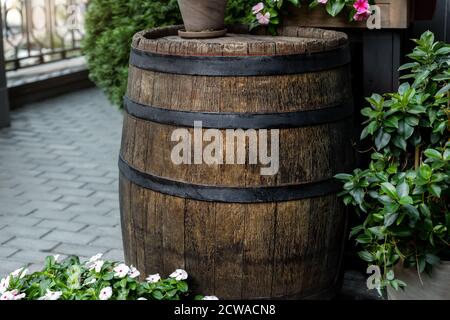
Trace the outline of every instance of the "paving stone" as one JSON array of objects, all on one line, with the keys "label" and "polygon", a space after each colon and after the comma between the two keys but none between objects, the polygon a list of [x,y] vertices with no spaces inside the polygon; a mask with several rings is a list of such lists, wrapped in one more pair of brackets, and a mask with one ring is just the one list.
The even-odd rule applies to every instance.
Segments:
[{"label": "paving stone", "polygon": [[83,205],[87,206],[94,207],[103,201],[104,201],[104,198],[97,198],[77,196],[66,195],[61,197],[60,197],[57,202],[72,204],[79,205]]},{"label": "paving stone", "polygon": [[30,191],[25,193],[23,193],[15,198],[19,198],[29,200],[36,200],[40,201],[41,200],[50,201],[54,201],[61,198],[62,197],[61,195],[44,192],[40,192],[42,191],[40,189],[39,192],[34,192]]},{"label": "paving stone", "polygon": [[45,252],[38,251],[34,250],[24,249],[25,250],[21,250],[9,257],[10,258],[15,261],[18,261],[24,263],[22,264],[38,263],[42,264],[45,262],[45,258],[50,255],[52,255],[52,254]]},{"label": "paving stone", "polygon": [[81,245],[85,245],[89,243],[94,240],[97,236],[90,234],[86,234],[77,232],[73,232],[57,230],[53,230],[53,231],[46,235],[43,239],[57,241],[65,243]]},{"label": "paving stone", "polygon": [[112,210],[110,208],[102,207],[98,207],[88,206],[81,204],[77,204],[79,205],[73,205],[69,207],[65,210],[65,212],[76,213],[80,215],[102,215],[106,214]]},{"label": "paving stone", "polygon": [[94,191],[114,192],[118,192],[119,187],[118,184],[112,183],[114,184],[104,184],[90,183],[86,183],[83,187],[83,189],[86,189]]},{"label": "paving stone", "polygon": [[28,207],[32,209],[51,210],[63,210],[69,207],[70,205],[71,204],[57,202],[51,201],[45,201],[33,200],[23,206]]},{"label": "paving stone", "polygon": [[32,227],[38,224],[42,219],[34,217],[26,216],[18,216],[20,217],[14,216],[5,216],[1,218],[2,223],[6,223],[10,226],[18,225],[23,226],[27,226]]},{"label": "paving stone", "polygon": [[85,176],[79,176],[75,181],[91,183],[108,184],[112,184],[114,181],[114,179],[103,177]]},{"label": "paving stone", "polygon": [[89,234],[93,234],[99,237],[117,237],[121,238],[121,229],[119,225],[113,227],[109,226],[102,226],[92,225],[87,227],[87,228],[83,230],[83,233]]},{"label": "paving stone", "polygon": [[80,215],[74,219],[74,221],[79,222],[85,223],[90,225],[105,226],[115,226],[119,224],[120,223],[120,219],[118,217],[116,218],[94,215]]},{"label": "paving stone", "polygon": [[7,245],[7,243],[1,246],[0,247],[0,257],[5,258],[6,258],[12,255],[19,250],[13,247]]},{"label": "paving stone", "polygon": [[86,185],[88,183],[83,182],[73,181],[69,181],[53,180],[49,180],[45,185],[62,188],[80,188]]},{"label": "paving stone", "polygon": [[92,190],[83,189],[69,188],[57,188],[57,189],[52,192],[58,195],[69,196],[71,196],[88,197],[94,194],[96,192]]},{"label": "paving stone", "polygon": [[14,226],[9,226],[3,230],[2,229],[2,233],[13,236],[18,237],[27,237],[35,239],[39,239],[40,238],[51,231],[51,229],[47,228],[37,227],[33,227],[16,225]]},{"label": "paving stone", "polygon": [[111,250],[104,254],[103,259],[121,262],[125,261],[124,260],[124,254],[123,250],[111,249],[113,250]]},{"label": "paving stone", "polygon": [[79,215],[77,213],[73,213],[66,211],[43,210],[42,210],[36,210],[36,211],[30,214],[29,217],[39,218],[44,219],[52,220],[65,221],[70,221],[74,219],[74,218]]},{"label": "paving stone", "polygon": [[123,245],[122,238],[120,237],[114,236],[110,237],[105,236],[97,238],[89,243],[89,245],[97,246],[102,247],[110,247],[119,249],[123,249]]},{"label": "paving stone", "polygon": [[99,253],[103,253],[109,251],[107,250],[111,250],[107,247],[103,247],[76,245],[64,243],[54,249],[53,251],[60,254],[73,255],[75,255],[85,257],[90,257]]},{"label": "paving stone", "polygon": [[10,259],[0,258],[0,278],[2,278],[14,271],[24,266],[25,265],[21,262]]},{"label": "paving stone", "polygon": [[35,226],[40,226],[54,229],[64,231],[76,232],[81,230],[87,227],[87,225],[82,223],[78,223],[73,221],[59,220],[52,220],[44,219],[39,223]]},{"label": "paving stone", "polygon": [[60,242],[40,239],[31,239],[24,237],[17,237],[3,244],[3,246],[8,246],[12,248],[24,249],[28,249],[38,251],[43,251],[47,252],[56,247]]},{"label": "paving stone", "polygon": [[[0,245],[1,245],[6,242],[14,238],[14,235],[8,234],[4,232],[3,232],[4,227],[0,233]],[[0,218],[1,220],[1,216]]]},{"label": "paving stone", "polygon": [[116,192],[109,192],[99,191],[90,196],[93,198],[97,198],[109,200],[113,200],[118,201],[118,193]]},{"label": "paving stone", "polygon": [[118,168],[117,163],[120,146],[122,122],[123,117],[120,111],[111,106],[99,89],[89,89],[26,106],[11,113],[12,123],[11,128],[0,129],[0,244],[4,254],[10,254],[12,250],[21,249],[6,260],[0,255],[0,271],[10,272],[20,266],[31,263],[33,267],[42,265],[46,256],[55,253],[88,257],[99,252],[108,252],[118,260],[123,260],[121,245],[120,217],[118,209]]},{"label": "paving stone", "polygon": [[77,175],[66,173],[45,172],[44,172],[41,176],[41,177],[45,177],[47,179],[58,180],[71,181],[78,177]]}]

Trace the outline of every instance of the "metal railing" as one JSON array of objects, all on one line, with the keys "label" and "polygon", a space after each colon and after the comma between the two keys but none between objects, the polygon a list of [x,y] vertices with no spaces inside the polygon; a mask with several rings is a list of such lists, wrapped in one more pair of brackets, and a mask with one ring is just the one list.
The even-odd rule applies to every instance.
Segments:
[{"label": "metal railing", "polygon": [[1,10],[5,63],[7,71],[19,69],[74,57],[80,55],[80,42],[84,34],[84,14],[88,0],[1,0]]}]

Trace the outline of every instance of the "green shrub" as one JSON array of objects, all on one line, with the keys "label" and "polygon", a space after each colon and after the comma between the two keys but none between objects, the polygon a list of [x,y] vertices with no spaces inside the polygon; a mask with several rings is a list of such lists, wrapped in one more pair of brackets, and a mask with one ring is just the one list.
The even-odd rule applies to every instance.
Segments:
[{"label": "green shrub", "polygon": [[370,168],[356,170],[351,174],[341,174],[336,177],[344,182],[342,195],[345,204],[354,206],[364,219],[363,224],[354,227],[351,233],[362,250],[358,255],[370,264],[379,266],[383,276],[379,287],[391,286],[396,289],[407,285],[394,275],[394,267],[398,264],[417,269],[418,274],[432,271],[432,266],[439,264],[441,259],[447,259],[450,251],[450,209],[448,200],[450,195],[450,143],[449,139],[450,91],[450,45],[442,42],[436,42],[433,33],[427,31],[416,41],[417,46],[408,57],[413,60],[400,69],[410,71],[402,78],[410,81],[402,84],[397,92],[383,95],[374,94],[367,100],[370,105],[362,110],[362,114],[367,118],[361,138],[373,140]]},{"label": "green shrub", "polygon": [[[126,90],[129,54],[132,37],[138,31],[158,26],[181,24],[181,17],[176,0],[90,0],[86,16],[86,34],[83,44],[83,51],[87,60],[91,80],[104,91],[113,104],[121,106],[123,96]],[[252,3],[242,0],[229,0],[229,12],[226,19],[226,23],[237,23],[241,22],[250,9]]]}]

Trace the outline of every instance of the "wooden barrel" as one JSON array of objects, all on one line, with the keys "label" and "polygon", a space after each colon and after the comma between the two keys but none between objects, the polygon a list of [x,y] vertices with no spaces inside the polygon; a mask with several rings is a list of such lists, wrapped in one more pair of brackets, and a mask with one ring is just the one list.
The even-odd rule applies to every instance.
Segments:
[{"label": "wooden barrel", "polygon": [[[345,34],[317,29],[286,29],[280,37],[244,34],[232,29],[228,36],[219,39],[185,40],[177,37],[178,26],[136,33],[132,46],[120,161],[120,192],[123,238],[127,263],[135,266],[145,275],[159,273],[165,277],[178,268],[187,269],[194,292],[226,299],[307,298],[328,298],[334,295],[339,285],[346,219],[345,212],[336,195],[340,185],[332,178],[336,173],[348,170],[352,160],[351,143],[351,117],[353,113],[349,71],[350,58]],[[211,153],[216,162],[194,160],[195,147],[209,145],[204,141],[222,140],[213,132],[222,134],[224,140],[229,132],[246,134],[243,144],[217,144],[224,148]],[[279,169],[263,175],[261,169],[269,167],[265,161],[251,162],[253,134],[264,144],[264,131],[266,135],[267,156],[272,153],[271,165],[275,163],[278,143]],[[184,149],[179,154],[185,162],[179,163],[173,160],[174,149],[181,141],[172,139],[181,133],[189,133],[191,152]],[[240,165],[225,161],[227,155],[236,154],[243,145],[247,155]],[[195,123],[201,122],[203,127],[194,129]]]}]

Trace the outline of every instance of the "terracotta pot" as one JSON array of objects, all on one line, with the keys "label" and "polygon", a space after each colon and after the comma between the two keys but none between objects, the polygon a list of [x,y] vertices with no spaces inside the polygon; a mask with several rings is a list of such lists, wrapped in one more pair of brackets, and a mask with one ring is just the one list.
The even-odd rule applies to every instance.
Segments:
[{"label": "terracotta pot", "polygon": [[415,20],[431,20],[433,17],[435,12],[437,1],[438,0],[415,0],[414,7],[415,5]]},{"label": "terracotta pot", "polygon": [[190,38],[205,38],[218,37],[224,35],[226,31],[224,24],[225,13],[228,0],[178,0],[178,2],[186,30],[179,32],[180,36]]},{"label": "terracotta pot", "polygon": [[421,274],[421,281],[418,276],[417,271],[415,268],[406,269],[400,266],[395,269],[396,277],[406,283],[407,287],[403,290],[396,291],[395,289],[388,287],[388,296],[389,300],[450,300],[450,261],[444,261],[442,264],[433,268],[432,275],[430,276],[425,273]]}]

